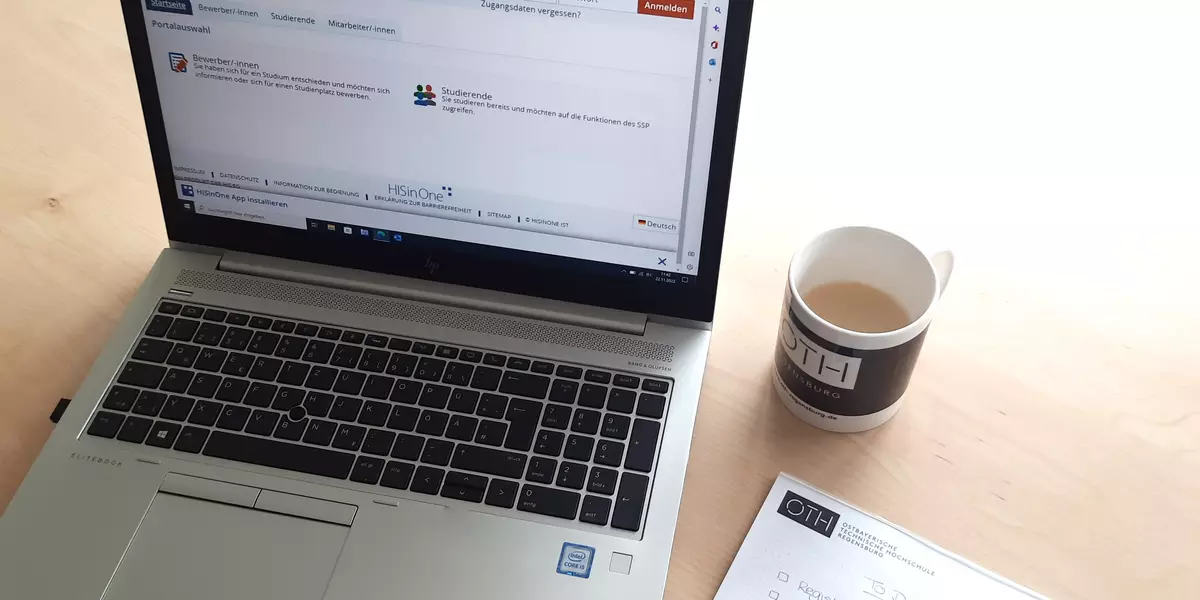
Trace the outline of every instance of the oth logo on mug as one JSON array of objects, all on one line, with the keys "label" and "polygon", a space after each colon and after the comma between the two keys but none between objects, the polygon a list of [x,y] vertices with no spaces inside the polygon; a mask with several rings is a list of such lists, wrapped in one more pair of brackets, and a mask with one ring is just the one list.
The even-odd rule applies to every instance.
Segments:
[{"label": "oth logo on mug", "polygon": [[[801,331],[808,331],[799,322],[798,318],[789,308],[789,318],[783,320],[780,333],[781,341],[791,361],[791,367],[795,367],[820,384],[853,391],[863,359],[852,356],[846,356],[826,349]],[[838,394],[837,389],[827,393]],[[803,377],[799,373],[795,377]]]},{"label": "oth logo on mug", "polygon": [[[797,416],[816,427],[837,432],[858,432],[881,425],[896,414],[919,355],[934,308],[949,278],[954,262],[948,251],[928,257],[901,237],[873,228],[855,227],[827,231],[794,256],[791,264],[774,360],[776,389],[785,405]],[[824,295],[821,316],[805,301],[814,290],[842,288],[842,295]],[[888,325],[883,329],[855,331],[857,324],[876,326],[881,321]],[[888,302],[886,306],[870,306],[871,293]]]}]

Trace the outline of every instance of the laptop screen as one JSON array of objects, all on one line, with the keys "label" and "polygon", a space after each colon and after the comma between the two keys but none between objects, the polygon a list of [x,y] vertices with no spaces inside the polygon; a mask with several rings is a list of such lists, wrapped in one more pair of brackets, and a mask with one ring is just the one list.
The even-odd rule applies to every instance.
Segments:
[{"label": "laptop screen", "polygon": [[723,7],[694,0],[561,0],[557,2],[470,0],[355,0],[341,1],[144,0],[144,18],[179,202],[196,214],[309,230],[309,235],[354,237],[385,245],[453,241],[576,259],[623,277],[640,277],[671,286],[694,284],[700,269],[703,224],[723,49]]}]

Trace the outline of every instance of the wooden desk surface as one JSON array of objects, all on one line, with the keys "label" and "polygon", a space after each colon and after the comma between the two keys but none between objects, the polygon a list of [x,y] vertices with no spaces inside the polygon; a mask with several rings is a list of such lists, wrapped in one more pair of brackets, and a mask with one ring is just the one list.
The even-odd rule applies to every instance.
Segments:
[{"label": "wooden desk surface", "polygon": [[[890,16],[884,3],[859,2],[837,17],[822,2],[761,2],[756,17],[717,319],[668,588],[668,599],[711,598],[776,473],[787,471],[1055,598],[1196,598],[1200,583],[1200,352],[1196,352],[1199,237],[1177,211],[1200,198],[1198,93],[1193,83],[1196,19],[1180,15],[1160,20],[1119,17],[1068,21],[1052,15]],[[125,37],[116,2],[5,2],[0,8],[0,379],[0,503],[2,510],[52,428],[46,418],[57,398],[71,395],[165,241]],[[790,253],[810,235],[835,224],[864,222],[887,226],[930,246],[953,246],[959,263],[900,415],[884,427],[861,435],[822,434],[793,419],[776,401],[767,378],[784,272]]]}]

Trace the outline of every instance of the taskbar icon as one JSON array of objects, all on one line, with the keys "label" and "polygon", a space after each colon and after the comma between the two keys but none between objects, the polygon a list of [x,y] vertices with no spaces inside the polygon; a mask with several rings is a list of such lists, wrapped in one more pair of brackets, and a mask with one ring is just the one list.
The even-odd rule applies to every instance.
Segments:
[{"label": "taskbar icon", "polygon": [[359,225],[313,219],[306,219],[309,231],[324,233],[338,233],[358,239],[364,238],[379,242],[389,243],[393,242],[398,243],[403,242],[404,233],[382,229],[366,227]]}]

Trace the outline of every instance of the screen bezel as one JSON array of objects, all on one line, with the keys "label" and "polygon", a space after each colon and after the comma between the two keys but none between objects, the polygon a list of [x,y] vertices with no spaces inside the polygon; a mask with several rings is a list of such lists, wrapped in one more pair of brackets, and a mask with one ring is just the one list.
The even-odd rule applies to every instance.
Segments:
[{"label": "screen bezel", "polygon": [[401,244],[376,244],[364,254],[361,240],[324,237],[319,245],[308,230],[195,214],[186,210],[178,195],[146,28],[140,0],[121,0],[167,233],[170,241],[191,244],[533,296],[694,321],[711,322],[714,313],[743,80],[745,68],[753,0],[727,0],[724,49],[698,269],[691,284],[664,284],[645,278],[621,276],[618,265],[612,265],[611,276],[598,275],[593,261],[449,240],[445,240],[445,249],[414,248]]}]

